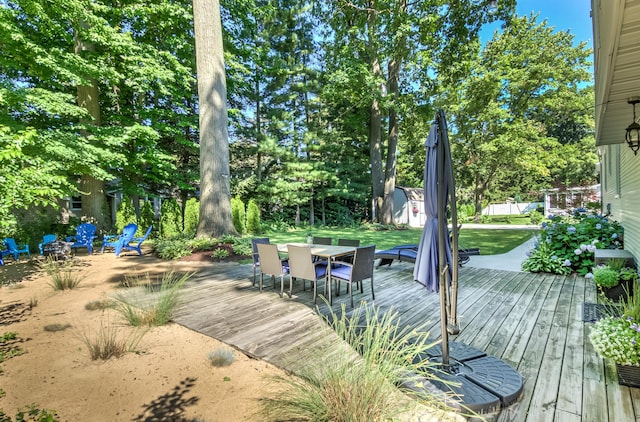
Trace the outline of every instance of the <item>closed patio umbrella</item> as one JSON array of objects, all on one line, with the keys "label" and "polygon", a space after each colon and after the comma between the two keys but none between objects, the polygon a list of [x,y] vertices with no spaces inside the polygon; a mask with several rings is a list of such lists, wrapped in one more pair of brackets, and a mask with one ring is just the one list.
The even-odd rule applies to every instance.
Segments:
[{"label": "closed patio umbrella", "polygon": [[[439,142],[438,129],[438,124],[434,123],[425,142],[426,153],[423,184],[424,190],[424,212],[426,217],[420,242],[418,246],[417,256],[414,268],[414,279],[433,292],[439,292],[438,262],[438,248],[439,244],[438,233],[439,212],[438,208],[438,146]],[[451,246],[447,235],[444,243],[445,253],[449,262],[451,259]],[[443,189],[448,190],[448,184],[445,178]]]},{"label": "closed patio umbrella", "polygon": [[[456,307],[458,282],[458,253],[455,187],[446,122],[444,112],[440,110],[425,142],[426,154],[424,176],[424,205],[426,220],[418,250],[414,270],[414,279],[431,290],[440,292],[441,343],[426,352],[428,359],[441,365],[436,375],[440,380],[432,380],[437,388],[454,394],[465,409],[481,412],[490,412],[515,402],[522,392],[523,386],[521,377],[514,368],[502,361],[479,350],[458,342],[449,342],[449,332],[455,334],[459,332]],[[451,236],[448,230],[448,213],[451,220]]]},{"label": "closed patio umbrella", "polygon": [[[452,332],[458,332],[456,311],[457,289],[457,265],[452,264],[457,262],[457,222],[455,208],[455,190],[448,137],[444,112],[439,111],[425,143],[426,153],[424,175],[424,207],[426,219],[418,249],[414,270],[414,279],[432,291],[440,293],[442,327],[443,353],[446,362],[447,358],[447,323]],[[449,236],[448,229],[447,209],[451,209],[452,229],[452,236]],[[451,239],[455,240],[453,250]]]}]

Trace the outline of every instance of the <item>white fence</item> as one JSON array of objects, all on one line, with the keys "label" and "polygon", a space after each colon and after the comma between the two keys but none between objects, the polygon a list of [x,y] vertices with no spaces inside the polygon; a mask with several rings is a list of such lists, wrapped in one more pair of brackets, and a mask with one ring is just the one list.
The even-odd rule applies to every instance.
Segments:
[{"label": "white fence", "polygon": [[482,212],[483,215],[508,215],[525,214],[540,207],[544,206],[544,202],[524,202],[520,203],[512,203],[496,204],[492,204],[484,208]]}]

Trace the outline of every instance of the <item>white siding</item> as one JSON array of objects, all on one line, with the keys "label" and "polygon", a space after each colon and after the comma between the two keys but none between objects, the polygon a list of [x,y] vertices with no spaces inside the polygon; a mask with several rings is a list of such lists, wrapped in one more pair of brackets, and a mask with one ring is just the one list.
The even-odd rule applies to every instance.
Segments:
[{"label": "white siding", "polygon": [[601,147],[601,157],[602,161],[601,170],[602,208],[604,213],[610,212],[613,219],[619,222],[621,217],[621,196],[618,194],[619,188],[616,184],[621,180],[618,173],[619,165],[618,154],[620,151],[620,145],[609,145]]},{"label": "white siding", "polygon": [[617,146],[621,149],[620,172],[620,201],[615,219],[621,223],[625,230],[624,241],[625,245],[625,249],[629,250],[637,259],[640,258],[640,156],[635,156],[629,147],[626,144]]}]

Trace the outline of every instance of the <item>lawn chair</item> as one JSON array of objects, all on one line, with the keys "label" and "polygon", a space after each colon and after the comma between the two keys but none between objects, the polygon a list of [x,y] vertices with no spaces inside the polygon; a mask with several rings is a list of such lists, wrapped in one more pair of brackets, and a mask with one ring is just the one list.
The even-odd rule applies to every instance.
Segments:
[{"label": "lawn chair", "polygon": [[19,258],[19,253],[26,253],[30,258],[30,253],[28,244],[17,244],[14,238],[5,238],[4,243],[6,247],[6,250],[0,252],[0,257],[3,257],[7,255],[12,255],[16,262]]},{"label": "lawn chair", "polygon": [[105,248],[113,248],[115,253],[116,257],[119,257],[120,253],[129,242],[133,241],[135,234],[137,230],[137,225],[133,223],[130,223],[123,228],[122,234],[118,235],[106,235],[103,237],[103,241],[101,249],[101,253],[103,253]]},{"label": "lawn chair", "polygon": [[129,243],[124,243],[122,249],[125,250],[129,250],[138,252],[138,255],[142,256],[141,246],[144,241],[148,238],[152,230],[153,226],[149,226],[145,233],[143,237],[134,237]]},{"label": "lawn chair", "polygon": [[73,242],[70,246],[71,249],[86,248],[88,254],[92,254],[93,250],[93,242],[96,237],[96,226],[90,223],[81,223],[76,229],[76,235],[66,237],[66,242]]},{"label": "lawn chair", "polygon": [[48,244],[56,241],[58,237],[54,234],[47,234],[43,236],[43,240],[38,245],[40,255],[44,255],[44,252],[43,247]]}]

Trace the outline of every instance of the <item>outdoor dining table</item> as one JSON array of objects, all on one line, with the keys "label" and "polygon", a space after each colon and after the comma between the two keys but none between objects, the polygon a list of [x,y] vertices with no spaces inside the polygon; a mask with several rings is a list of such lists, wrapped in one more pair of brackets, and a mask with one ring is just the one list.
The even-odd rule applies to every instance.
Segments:
[{"label": "outdoor dining table", "polygon": [[311,255],[323,259],[327,259],[327,270],[328,294],[329,304],[332,305],[331,276],[331,263],[337,258],[354,254],[357,248],[350,246],[341,246],[300,243],[291,243],[287,244],[278,244],[278,251],[286,253],[288,245],[301,246],[310,246]]}]

